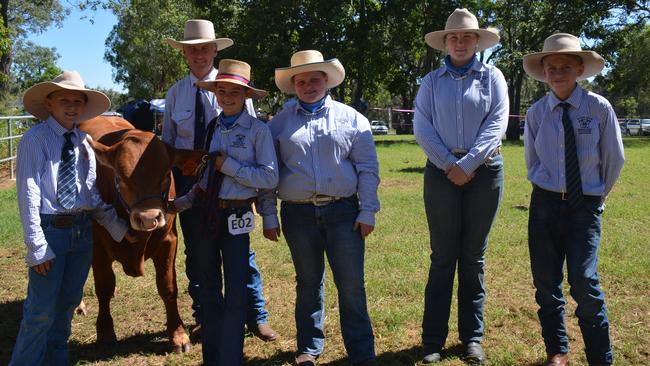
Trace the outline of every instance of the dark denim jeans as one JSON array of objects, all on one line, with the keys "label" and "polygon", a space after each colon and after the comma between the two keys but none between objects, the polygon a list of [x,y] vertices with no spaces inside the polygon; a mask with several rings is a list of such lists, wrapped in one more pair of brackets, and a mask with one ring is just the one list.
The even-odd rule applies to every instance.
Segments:
[{"label": "dark denim jeans", "polygon": [[281,208],[282,229],[290,249],[296,273],[296,303],[295,316],[297,331],[297,353],[318,356],[324,351],[324,298],[325,254],[328,260],[338,292],[338,299],[343,340],[348,356],[353,363],[375,358],[373,332],[367,309],[364,279],[364,241],[359,232],[352,229],[358,214],[358,204],[356,197],[338,201],[324,206],[317,207],[311,204],[288,204],[283,202]]},{"label": "dark denim jeans", "polygon": [[584,340],[587,359],[590,363],[612,363],[613,357],[609,334],[609,325],[603,292],[600,287],[597,269],[597,255],[601,232],[602,205],[599,198],[586,198],[582,208],[574,210],[569,207],[567,201],[563,201],[553,194],[536,187],[532,191],[529,218],[529,246],[533,279],[536,290],[536,301],[540,307],[538,312],[547,353],[552,354],[568,352],[569,346],[564,317],[566,303],[562,290],[564,261],[566,264],[571,295],[577,303],[576,313]]},{"label": "dark denim jeans", "polygon": [[[200,319],[200,307],[198,275],[196,268],[196,255],[200,255],[201,248],[212,245],[212,241],[206,236],[203,221],[206,214],[201,207],[193,207],[178,214],[185,245],[186,265],[186,274],[189,281],[188,292],[192,300],[193,315],[198,324]],[[247,312],[247,323],[249,327],[268,322],[268,312],[265,308],[266,302],[262,290],[262,277],[255,260],[255,251],[249,250],[249,277],[248,284],[249,308]],[[181,176],[179,168],[173,168],[177,196],[184,194],[197,180],[193,177]]]},{"label": "dark denim jeans", "polygon": [[424,200],[430,236],[431,254],[431,264],[425,292],[425,300],[422,339],[424,347],[428,349],[444,346],[448,333],[448,325],[455,272],[458,264],[458,326],[460,340],[465,343],[482,341],[484,331],[483,316],[483,309],[486,296],[484,285],[484,265],[489,233],[495,218],[503,192],[503,159],[498,155],[490,165],[482,165],[475,171],[476,175],[470,182],[460,187],[451,182],[442,170],[427,162],[424,174]]},{"label": "dark denim jeans", "polygon": [[201,305],[201,327],[203,361],[204,365],[236,366],[242,364],[243,360],[244,326],[248,306],[247,283],[249,276],[249,247],[250,243],[249,234],[232,235],[228,231],[226,220],[229,215],[236,213],[240,216],[250,210],[246,208],[239,209],[222,209],[219,214],[221,233],[219,238],[210,240],[211,245],[202,248],[196,259],[199,287],[199,297]]},{"label": "dark denim jeans", "polygon": [[71,333],[71,322],[74,310],[80,302],[92,259],[92,227],[90,214],[79,215],[72,228],[54,228],[53,215],[41,215],[41,224],[48,244],[56,256],[49,272],[45,275],[38,274],[34,269],[29,268],[29,276],[27,296],[23,308],[23,316],[11,359],[10,365],[69,365],[68,340]]}]

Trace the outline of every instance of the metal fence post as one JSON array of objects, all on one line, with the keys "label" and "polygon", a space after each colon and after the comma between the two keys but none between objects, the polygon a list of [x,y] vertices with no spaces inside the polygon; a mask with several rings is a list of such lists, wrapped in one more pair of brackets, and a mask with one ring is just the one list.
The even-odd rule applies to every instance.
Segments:
[{"label": "metal fence post", "polygon": [[[8,132],[9,141],[8,139],[9,154],[9,157],[13,156],[12,129],[11,127],[12,123],[12,119],[8,119],[10,120],[7,120]],[[14,174],[14,159],[10,159],[10,179],[13,180],[15,179]]]}]

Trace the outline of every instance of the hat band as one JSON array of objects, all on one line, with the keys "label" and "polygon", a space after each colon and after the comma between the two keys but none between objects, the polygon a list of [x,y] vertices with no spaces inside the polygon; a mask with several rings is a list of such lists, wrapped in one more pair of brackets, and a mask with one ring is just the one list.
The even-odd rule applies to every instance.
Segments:
[{"label": "hat band", "polygon": [[247,85],[251,85],[251,84],[250,80],[243,77],[239,75],[233,74],[224,73],[220,73],[216,76],[216,80],[225,79],[231,79],[243,82]]}]

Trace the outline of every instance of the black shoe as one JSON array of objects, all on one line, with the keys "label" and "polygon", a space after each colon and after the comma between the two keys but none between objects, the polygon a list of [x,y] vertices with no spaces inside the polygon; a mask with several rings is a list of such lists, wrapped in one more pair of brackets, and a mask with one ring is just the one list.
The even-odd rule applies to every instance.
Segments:
[{"label": "black shoe", "polygon": [[422,349],[423,357],[422,362],[425,364],[437,363],[441,361],[442,357],[441,356],[441,351],[442,347],[438,346],[423,346],[423,351]]},{"label": "black shoe", "polygon": [[483,364],[487,359],[486,355],[479,342],[470,342],[465,345],[466,349],[465,350],[465,359],[467,363],[474,364]]}]

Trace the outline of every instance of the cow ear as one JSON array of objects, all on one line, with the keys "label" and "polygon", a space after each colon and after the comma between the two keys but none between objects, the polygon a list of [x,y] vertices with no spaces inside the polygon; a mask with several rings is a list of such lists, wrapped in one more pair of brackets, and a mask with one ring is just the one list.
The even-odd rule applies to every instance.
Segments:
[{"label": "cow ear", "polygon": [[87,134],[86,139],[87,141],[93,149],[95,153],[96,159],[103,165],[111,167],[112,165],[114,153],[114,149],[99,142],[95,141]]}]

